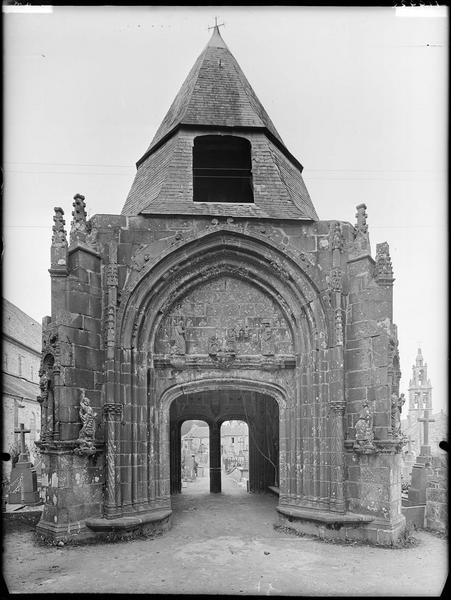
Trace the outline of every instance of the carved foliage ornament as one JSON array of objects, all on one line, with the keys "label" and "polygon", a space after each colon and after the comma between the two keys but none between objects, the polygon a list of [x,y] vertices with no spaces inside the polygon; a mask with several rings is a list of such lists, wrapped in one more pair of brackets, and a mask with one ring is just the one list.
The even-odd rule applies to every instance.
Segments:
[{"label": "carved foliage ornament", "polygon": [[391,434],[393,438],[397,439],[401,439],[403,436],[401,430],[401,416],[402,408],[405,402],[405,397],[403,393],[399,396],[395,393],[391,393]]},{"label": "carved foliage ornament", "polygon": [[389,247],[388,243],[384,242],[376,245],[376,255],[375,276],[377,280],[385,279],[389,279],[389,280],[393,278],[393,271],[391,259],[389,251]]},{"label": "carved foliage ornament", "polygon": [[344,243],[343,235],[342,234],[340,222],[336,222],[330,226],[331,235],[332,239],[332,245],[331,243],[332,250],[337,250],[342,251]]},{"label": "carved foliage ornament", "polygon": [[55,213],[53,217],[54,224],[52,228],[53,233],[52,238],[52,245],[57,246],[67,246],[67,236],[65,228],[64,212],[62,208],[58,207],[55,207],[54,210]]}]

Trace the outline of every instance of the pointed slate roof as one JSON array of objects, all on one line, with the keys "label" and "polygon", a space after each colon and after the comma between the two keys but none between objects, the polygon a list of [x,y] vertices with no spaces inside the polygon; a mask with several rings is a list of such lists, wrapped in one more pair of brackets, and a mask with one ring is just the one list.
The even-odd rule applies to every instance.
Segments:
[{"label": "pointed slate roof", "polygon": [[[301,175],[303,167],[289,152],[265,110],[221,36],[216,25],[210,40],[190,71],[146,152],[137,164],[138,170],[122,211],[123,215],[148,214],[222,216],[278,219],[319,220]],[[193,201],[192,175],[192,148],[193,136],[208,133],[208,131],[220,132],[246,136],[252,144],[252,173],[254,193],[254,203],[206,203]]]},{"label": "pointed slate roof", "polygon": [[256,127],[265,127],[283,144],[282,140],[265,110],[221,36],[217,25],[210,40],[192,68],[154,137],[148,150],[154,147],[177,125],[204,125]]}]

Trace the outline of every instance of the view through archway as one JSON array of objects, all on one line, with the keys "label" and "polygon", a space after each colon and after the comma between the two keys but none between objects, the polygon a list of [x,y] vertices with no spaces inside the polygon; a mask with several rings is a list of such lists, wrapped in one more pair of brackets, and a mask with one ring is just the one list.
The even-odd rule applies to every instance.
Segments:
[{"label": "view through archway", "polygon": [[236,494],[239,490],[247,494],[249,490],[249,432],[247,423],[240,420],[231,420],[223,422],[220,429],[221,465],[221,489],[223,493],[232,491]]},{"label": "view through archway", "polygon": [[196,492],[227,493],[235,489],[239,492],[264,492],[278,487],[279,469],[279,405],[273,397],[257,391],[233,389],[215,389],[180,395],[172,402],[170,408],[170,476],[171,494]]},{"label": "view through archway", "polygon": [[182,493],[201,493],[209,492],[209,464],[210,460],[209,427],[205,421],[197,420],[187,420],[182,423],[180,431],[181,439],[181,454],[180,458],[181,478],[182,483],[181,488]]}]

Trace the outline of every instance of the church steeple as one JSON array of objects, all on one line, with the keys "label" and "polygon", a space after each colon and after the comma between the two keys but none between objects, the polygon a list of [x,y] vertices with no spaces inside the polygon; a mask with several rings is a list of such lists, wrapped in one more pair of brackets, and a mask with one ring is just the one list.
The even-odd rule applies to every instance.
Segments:
[{"label": "church steeple", "polygon": [[[265,218],[280,218],[314,220],[318,218],[301,175],[303,167],[288,150],[267,113],[223,39],[216,22],[210,39],[186,78],[144,155],[137,162],[138,171],[122,212],[129,215],[173,213],[182,214],[226,214],[230,216],[259,216]],[[214,206],[202,207],[193,203],[193,152],[194,140],[207,135],[240,137],[250,145],[249,160],[250,164],[249,177],[253,186],[252,206],[245,211],[238,207],[228,206],[224,213],[224,200],[219,208]],[[227,202],[241,204],[243,199],[230,200],[230,193]],[[238,154],[231,150],[231,144],[227,142],[229,156]],[[217,164],[216,169],[225,167]]]}]

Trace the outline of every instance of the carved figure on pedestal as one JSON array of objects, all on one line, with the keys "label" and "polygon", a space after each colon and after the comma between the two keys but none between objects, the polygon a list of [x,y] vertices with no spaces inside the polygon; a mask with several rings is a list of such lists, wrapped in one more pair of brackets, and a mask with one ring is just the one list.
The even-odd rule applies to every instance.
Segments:
[{"label": "carved figure on pedestal", "polygon": [[392,436],[397,438],[402,435],[401,430],[401,417],[402,407],[405,402],[405,397],[403,393],[399,398],[396,393],[392,393],[391,398],[391,428]]},{"label": "carved figure on pedestal", "polygon": [[221,349],[222,345],[221,346],[221,341],[218,337],[218,336],[215,335],[208,338],[208,354],[212,355],[216,355]]},{"label": "carved figure on pedestal", "polygon": [[81,394],[79,414],[82,425],[77,442],[80,445],[74,451],[75,454],[82,455],[91,455],[96,453],[94,442],[95,434],[95,418],[97,414],[93,409],[88,398],[85,396],[85,390],[81,390]]},{"label": "carved figure on pedestal", "polygon": [[173,334],[173,350],[172,348],[174,354],[182,355],[186,354],[186,340],[185,335],[186,333],[184,323],[182,319],[179,319],[174,327]]},{"label": "carved figure on pedestal", "polygon": [[225,348],[225,352],[232,353],[236,353],[236,343],[237,335],[234,327],[227,333],[226,337],[225,344],[224,350]]},{"label": "carved figure on pedestal", "polygon": [[263,323],[264,328],[261,334],[261,355],[266,356],[274,355],[275,352],[274,347],[274,337],[270,322],[267,321]]},{"label": "carved figure on pedestal", "polygon": [[53,387],[53,375],[54,357],[48,353],[43,360],[39,372],[40,382],[39,380],[40,394],[37,398],[37,401],[42,405],[41,412],[41,439],[43,442],[48,441],[53,437],[54,425],[54,410]]},{"label": "carved figure on pedestal", "polygon": [[356,452],[368,454],[377,451],[373,443],[374,438],[373,425],[373,417],[368,405],[368,401],[364,400],[362,404],[362,408],[358,419],[355,424],[355,440],[353,448]]}]

